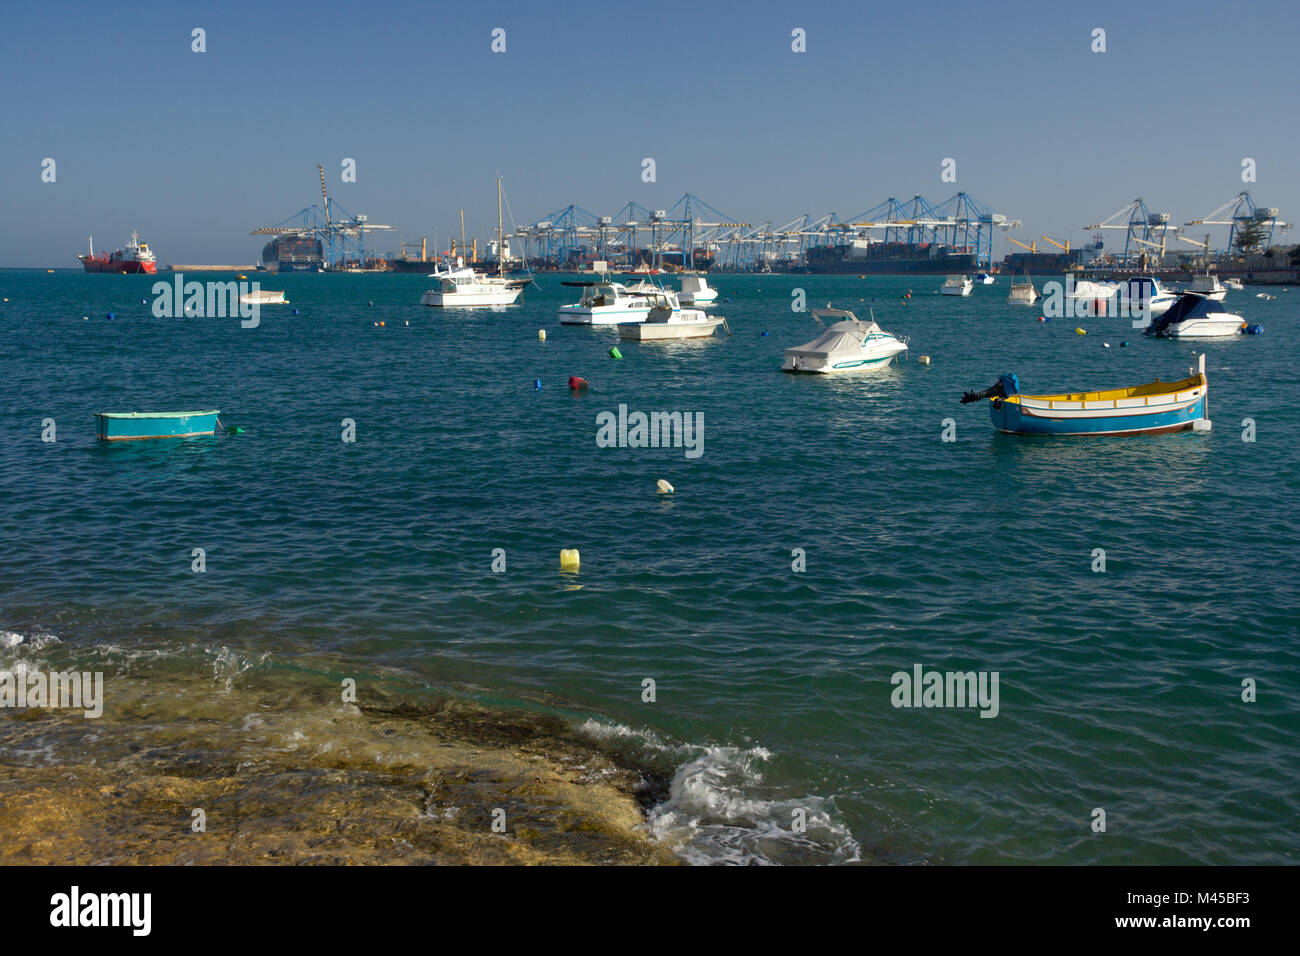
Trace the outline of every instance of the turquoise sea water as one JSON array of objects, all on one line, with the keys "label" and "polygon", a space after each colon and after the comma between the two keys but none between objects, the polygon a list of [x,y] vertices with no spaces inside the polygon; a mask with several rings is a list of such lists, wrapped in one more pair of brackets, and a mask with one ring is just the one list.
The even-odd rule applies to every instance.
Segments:
[{"label": "turquoise sea water", "polygon": [[[1203,343],[1146,340],[1122,319],[1036,321],[1041,310],[1007,305],[1005,277],[964,300],[935,295],[943,277],[714,276],[733,336],[682,344],[616,344],[613,330],[559,327],[555,307],[573,297],[551,274],[517,308],[463,312],[419,307],[424,276],[252,276],[291,299],[245,330],[236,319],[152,317],[152,277],[1,271],[0,628],[11,645],[54,636],[72,661],[148,651],[198,660],[218,647],[270,669],[396,670],[486,701],[566,714],[591,738],[662,769],[674,782],[647,824],[691,861],[1016,863],[1296,863],[1300,746],[1297,555],[1300,460],[1298,290],[1230,293],[1226,303],[1266,333]],[[1213,432],[1135,438],[1029,439],[995,434],[984,405],[960,406],[959,395],[1015,370],[1027,392],[1115,386],[1182,377],[1206,350]],[[865,314],[869,302],[884,329],[911,336],[911,355],[898,368],[835,380],[779,374],[782,349],[815,338],[816,325],[790,308],[793,291]],[[93,411],[216,409],[243,435],[109,447],[95,442]],[[924,668],[999,672],[1000,713],[891,706],[891,674]],[[628,410],[703,413],[704,451],[597,447],[598,412]],[[560,548],[581,549],[580,572],[560,573]],[[191,572],[192,548],[206,550],[206,572]],[[1245,678],[1258,682],[1258,701],[1241,701]],[[341,441],[342,419],[355,420],[356,443]],[[1094,808],[1106,810],[1106,833],[1092,832]],[[41,442],[45,418],[56,421],[57,442]],[[588,378],[589,391],[570,393],[569,375]],[[495,548],[506,551],[506,572],[492,572]],[[671,498],[654,493],[660,477],[677,487]],[[802,548],[807,570],[792,571],[792,550]],[[642,701],[644,679],[655,680],[655,702]],[[957,440],[940,440],[949,417]]]}]

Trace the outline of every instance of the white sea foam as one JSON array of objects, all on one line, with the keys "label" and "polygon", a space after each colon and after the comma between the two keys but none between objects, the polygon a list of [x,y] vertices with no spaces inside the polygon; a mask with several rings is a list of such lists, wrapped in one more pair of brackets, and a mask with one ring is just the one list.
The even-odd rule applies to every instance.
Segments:
[{"label": "white sea foam", "polygon": [[[851,863],[861,859],[861,848],[839,816],[832,799],[815,795],[780,797],[765,785],[760,766],[772,760],[772,753],[760,746],[746,748],[669,744],[653,731],[589,719],[578,726],[581,733],[603,743],[617,743],[643,747],[650,758],[666,754],[688,758],[675,771],[668,798],[650,811],[647,825],[652,837],[667,844],[686,861],[697,864]],[[796,816],[802,819],[803,833],[795,829]]]}]

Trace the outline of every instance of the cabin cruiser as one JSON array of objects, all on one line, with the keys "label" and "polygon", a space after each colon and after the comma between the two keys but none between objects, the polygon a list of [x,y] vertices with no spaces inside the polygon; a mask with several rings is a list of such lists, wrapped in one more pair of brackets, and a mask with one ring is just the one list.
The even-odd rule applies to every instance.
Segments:
[{"label": "cabin cruiser", "polygon": [[716,302],[719,292],[709,286],[704,276],[684,275],[681,280],[682,287],[679,297],[681,303],[685,305],[706,305]]},{"label": "cabin cruiser", "polygon": [[455,267],[449,263],[443,268],[432,273],[428,276],[439,281],[437,286],[426,291],[420,300],[422,305],[437,307],[459,307],[502,306],[514,304],[529,280],[483,275],[463,265],[463,258],[458,257]]},{"label": "cabin cruiser", "polygon": [[1235,336],[1246,324],[1241,316],[1224,311],[1218,301],[1201,294],[1188,292],[1178,296],[1173,304],[1160,316],[1154,319],[1144,331],[1145,335],[1171,338]]},{"label": "cabin cruiser", "polygon": [[985,285],[991,285],[995,284],[995,278],[991,273],[984,272],[976,275],[975,282]]},{"label": "cabin cruiser", "polygon": [[1227,290],[1236,291],[1244,291],[1244,286],[1242,282],[1239,278],[1232,277],[1224,280],[1224,285]]},{"label": "cabin cruiser", "polygon": [[662,291],[649,283],[640,282],[630,287],[608,280],[592,282],[562,282],[564,286],[584,288],[579,302],[559,307],[560,323],[571,325],[614,324],[631,321],[644,321],[652,306],[647,296]]},{"label": "cabin cruiser", "polygon": [[[907,339],[883,331],[874,320],[860,321],[852,312],[828,307],[821,309],[810,309],[811,314],[825,329],[822,335],[807,344],[784,350],[783,372],[825,374],[857,371],[888,366],[901,353],[908,349]],[[821,322],[825,318],[838,319],[828,327]]]},{"label": "cabin cruiser", "polygon": [[972,292],[974,283],[969,276],[961,275],[947,275],[941,290],[942,294],[947,295],[968,296]]},{"label": "cabin cruiser", "polygon": [[1201,275],[1194,275],[1192,283],[1188,291],[1196,293],[1217,301],[1222,301],[1226,296],[1228,290],[1226,286],[1222,284],[1217,276],[1206,273]]},{"label": "cabin cruiser", "polygon": [[649,312],[643,320],[621,322],[618,326],[620,339],[642,341],[708,337],[713,335],[718,327],[725,324],[725,318],[711,317],[701,310],[681,307],[678,293],[666,290],[656,290],[651,293],[637,293],[649,305]]}]

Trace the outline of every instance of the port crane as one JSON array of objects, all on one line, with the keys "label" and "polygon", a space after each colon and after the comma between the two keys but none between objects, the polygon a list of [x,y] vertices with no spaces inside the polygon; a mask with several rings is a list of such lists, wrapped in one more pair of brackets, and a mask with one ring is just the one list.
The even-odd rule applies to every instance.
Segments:
[{"label": "port crane", "polygon": [[1241,229],[1253,222],[1266,232],[1262,245],[1265,252],[1270,248],[1275,230],[1287,231],[1291,225],[1278,219],[1279,209],[1275,207],[1257,207],[1248,192],[1243,191],[1204,216],[1187,222],[1186,226],[1229,226],[1227,251],[1231,252]]},{"label": "port crane", "polygon": [[323,204],[314,204],[272,226],[265,226],[251,230],[250,235],[295,236],[314,239],[321,244],[323,258],[327,268],[345,264],[354,256],[358,264],[364,267],[366,260],[366,230],[392,230],[392,226],[370,223],[365,215],[352,215],[337,200],[328,196],[322,164],[318,164]]},{"label": "port crane", "polygon": [[1083,227],[1092,230],[1123,229],[1126,233],[1122,264],[1131,265],[1133,259],[1145,255],[1144,249],[1152,249],[1164,254],[1167,234],[1171,228],[1168,213],[1151,213],[1140,196],[1102,222]]}]

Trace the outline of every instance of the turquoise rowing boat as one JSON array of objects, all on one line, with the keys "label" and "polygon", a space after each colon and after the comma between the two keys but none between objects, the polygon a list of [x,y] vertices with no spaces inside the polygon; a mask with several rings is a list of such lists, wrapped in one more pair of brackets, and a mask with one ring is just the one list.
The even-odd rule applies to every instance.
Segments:
[{"label": "turquoise rowing boat", "polygon": [[98,426],[98,439],[106,441],[116,441],[207,436],[215,434],[219,410],[203,411],[143,413],[95,413]]}]

